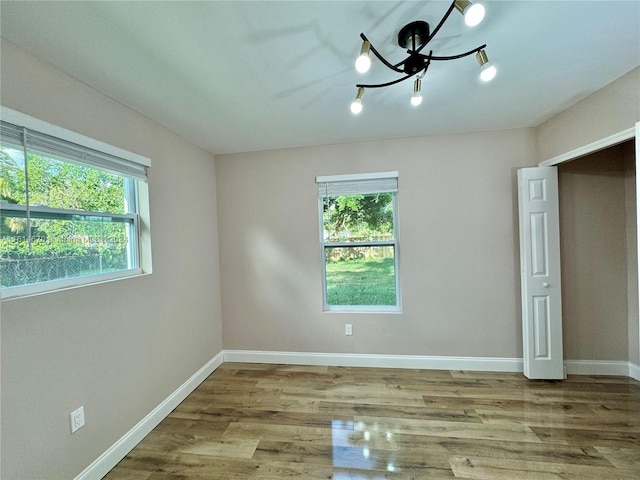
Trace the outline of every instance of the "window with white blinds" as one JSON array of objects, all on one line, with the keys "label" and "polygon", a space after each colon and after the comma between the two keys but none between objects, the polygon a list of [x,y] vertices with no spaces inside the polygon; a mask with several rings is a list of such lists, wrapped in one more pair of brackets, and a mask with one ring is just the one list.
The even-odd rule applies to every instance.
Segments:
[{"label": "window with white blinds", "polygon": [[399,252],[397,210],[398,172],[381,172],[368,174],[328,176],[320,176],[316,178],[319,199],[320,237],[323,271],[323,287],[324,311],[357,311],[398,312],[401,306],[398,269],[399,265]]},{"label": "window with white blinds", "polygon": [[19,148],[26,146],[27,150],[34,154],[42,154],[49,157],[69,162],[76,162],[117,173],[143,181],[147,180],[146,168],[147,162],[141,163],[142,159],[135,161],[120,157],[43,133],[4,121],[0,121],[0,136],[5,144],[11,144]]},{"label": "window with white blinds", "polygon": [[342,195],[357,195],[372,194],[382,192],[387,192],[392,193],[398,191],[398,181],[397,172],[386,172],[388,173],[373,174],[365,176],[349,175],[339,176],[317,177],[318,191],[320,197],[334,197]]},{"label": "window with white blinds", "polygon": [[141,273],[140,246],[139,185],[147,180],[148,159],[7,109],[1,109],[0,133],[0,297],[5,298],[52,290]]}]

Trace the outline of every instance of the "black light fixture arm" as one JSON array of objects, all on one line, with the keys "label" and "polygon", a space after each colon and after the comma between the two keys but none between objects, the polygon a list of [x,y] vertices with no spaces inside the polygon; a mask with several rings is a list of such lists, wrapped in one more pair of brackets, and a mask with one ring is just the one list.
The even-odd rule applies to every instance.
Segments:
[{"label": "black light fixture arm", "polygon": [[[390,86],[395,84],[400,83],[414,76],[418,75],[422,73],[418,78],[422,78],[426,73],[430,65],[431,60],[428,56],[420,55],[426,59],[425,65],[423,69],[409,74],[396,80],[381,84],[357,84],[356,87],[359,88],[380,88]],[[429,56],[432,52],[431,50]]]},{"label": "black light fixture arm", "polygon": [[363,41],[369,42],[370,46],[370,49],[374,54],[384,65],[393,70],[399,73],[406,73],[402,69],[396,68],[400,65],[404,63],[404,61],[399,64],[394,66],[390,63],[378,52],[367,38],[363,32],[360,35]]},{"label": "black light fixture arm", "polygon": [[420,47],[415,51],[418,53],[432,40],[447,20],[453,11],[455,7],[455,0],[451,4],[449,8],[446,13],[428,37]]},{"label": "black light fixture arm", "polygon": [[420,72],[415,72],[417,73],[412,73],[400,78],[393,81],[381,84],[356,84],[357,89],[358,88],[362,87],[363,88],[380,88],[390,86],[399,83],[408,79],[414,76]]},{"label": "black light fixture arm", "polygon": [[426,59],[440,61],[449,60],[453,60],[465,57],[471,55],[480,51],[487,47],[485,43],[483,45],[464,53],[452,56],[438,56],[424,55],[420,54],[421,57]]}]

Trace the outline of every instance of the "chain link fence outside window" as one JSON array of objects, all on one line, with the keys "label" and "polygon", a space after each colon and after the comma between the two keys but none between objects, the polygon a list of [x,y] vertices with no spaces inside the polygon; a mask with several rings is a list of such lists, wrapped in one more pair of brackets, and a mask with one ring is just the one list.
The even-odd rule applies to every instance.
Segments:
[{"label": "chain link fence outside window", "polygon": [[127,257],[125,251],[115,252],[108,251],[104,253],[96,253],[84,255],[37,258],[0,258],[0,283],[2,287],[7,287],[30,284],[75,277],[127,269]]}]

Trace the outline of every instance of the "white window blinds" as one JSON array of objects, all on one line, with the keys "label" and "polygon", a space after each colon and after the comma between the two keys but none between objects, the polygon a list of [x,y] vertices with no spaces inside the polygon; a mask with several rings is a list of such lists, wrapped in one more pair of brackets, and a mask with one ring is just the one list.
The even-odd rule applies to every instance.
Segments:
[{"label": "white window blinds", "polygon": [[0,141],[21,147],[26,134],[26,146],[28,151],[45,155],[67,161],[73,161],[118,173],[122,175],[146,181],[147,179],[146,165],[137,162],[58,138],[1,120],[0,125]]},{"label": "white window blinds", "polygon": [[319,197],[334,197],[344,195],[361,195],[379,193],[398,192],[398,172],[382,172],[380,173],[349,175],[323,176],[316,177]]}]

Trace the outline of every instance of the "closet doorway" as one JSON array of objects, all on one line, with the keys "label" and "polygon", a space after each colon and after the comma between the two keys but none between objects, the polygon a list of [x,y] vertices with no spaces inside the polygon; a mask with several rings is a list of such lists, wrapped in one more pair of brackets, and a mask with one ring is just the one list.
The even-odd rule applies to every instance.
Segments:
[{"label": "closet doorway", "polygon": [[[521,272],[524,374],[530,378],[560,379],[567,374],[625,375],[640,380],[640,301],[638,276],[640,227],[640,190],[637,173],[640,168],[640,121],[634,127],[531,167],[518,170],[518,188]],[[558,271],[562,280],[560,289],[556,290]],[[562,296],[560,305],[552,303],[557,296]]]},{"label": "closet doorway", "polygon": [[603,369],[618,362],[639,363],[640,333],[638,311],[638,273],[636,167],[635,138],[623,142],[558,165],[562,294],[563,348],[564,358],[579,367],[581,361],[589,362],[591,374],[600,361]]}]

